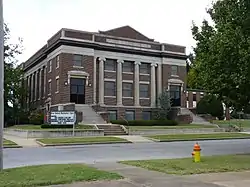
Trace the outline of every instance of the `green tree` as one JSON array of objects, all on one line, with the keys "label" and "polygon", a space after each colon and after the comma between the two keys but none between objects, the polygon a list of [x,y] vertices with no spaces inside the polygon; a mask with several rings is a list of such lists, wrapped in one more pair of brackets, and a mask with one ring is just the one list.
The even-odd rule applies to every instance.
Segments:
[{"label": "green tree", "polygon": [[158,106],[156,110],[155,111],[154,118],[156,119],[163,120],[168,119],[169,116],[168,115],[171,109],[171,104],[172,106],[170,94],[168,90],[166,88],[157,99]]},{"label": "green tree", "polygon": [[196,47],[194,48],[195,58],[195,62],[191,72],[189,74],[190,83],[192,87],[199,85],[211,93],[218,95],[218,98],[224,102],[228,108],[232,106],[241,110],[241,109],[248,105],[250,100],[250,53],[250,0],[220,0],[213,3],[211,8],[206,11],[210,16],[213,22],[211,25],[205,19],[200,28],[193,23],[192,31],[193,37],[196,42]]},{"label": "green tree", "polygon": [[4,72],[5,76],[4,81],[4,105],[5,111],[4,109],[5,122],[16,120],[18,119],[18,118],[22,113],[23,112],[22,103],[26,93],[23,84],[23,72],[21,68],[17,66],[18,61],[16,57],[22,52],[22,44],[21,46],[22,41],[23,40],[19,39],[20,42],[17,44],[11,44],[10,41],[10,31],[6,24],[4,26]]}]

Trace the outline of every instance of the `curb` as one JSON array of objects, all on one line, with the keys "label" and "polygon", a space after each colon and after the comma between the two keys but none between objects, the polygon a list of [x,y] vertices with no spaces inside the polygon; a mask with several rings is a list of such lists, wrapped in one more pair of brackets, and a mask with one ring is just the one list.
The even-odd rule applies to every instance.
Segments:
[{"label": "curb", "polygon": [[133,143],[129,141],[125,142],[119,141],[121,142],[105,142],[89,143],[67,143],[51,144],[46,144],[39,141],[37,141],[35,142],[44,147],[60,146],[67,146],[82,145],[96,145],[100,144],[98,145],[105,144],[114,144],[129,143]]},{"label": "curb", "polygon": [[194,139],[187,139],[189,140],[183,139],[175,139],[173,140],[174,139],[170,140],[172,139],[168,140],[156,140],[156,142],[179,142],[194,141],[200,141],[215,140],[230,140],[245,139],[250,139],[250,137],[236,137],[234,138],[220,138],[222,139],[214,138],[202,138],[198,139],[200,138]]},{"label": "curb", "polygon": [[13,146],[9,145],[10,146],[6,145],[8,146],[3,146],[3,148],[22,148],[22,146],[14,145]]}]

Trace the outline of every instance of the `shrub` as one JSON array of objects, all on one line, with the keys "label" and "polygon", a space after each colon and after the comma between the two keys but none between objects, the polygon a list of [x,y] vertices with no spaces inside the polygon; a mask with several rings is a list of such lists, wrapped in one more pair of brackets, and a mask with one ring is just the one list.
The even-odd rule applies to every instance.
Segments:
[{"label": "shrub", "polygon": [[214,117],[216,117],[220,119],[223,119],[223,106],[221,101],[216,98],[216,96],[212,95],[206,95],[198,102],[197,107],[197,114],[209,114]]},{"label": "shrub", "polygon": [[35,111],[31,112],[31,113],[29,117],[29,123],[35,125],[40,125],[44,123],[44,114],[40,111]]},{"label": "shrub", "polygon": [[128,123],[124,120],[112,120],[111,123],[114,124],[118,124],[128,126],[126,125],[133,126],[175,126],[179,124],[176,121],[172,120],[134,120],[128,121]]},{"label": "shrub", "polygon": [[54,125],[46,124],[42,124],[41,127],[43,129],[49,129],[64,128],[73,128],[73,125]]}]

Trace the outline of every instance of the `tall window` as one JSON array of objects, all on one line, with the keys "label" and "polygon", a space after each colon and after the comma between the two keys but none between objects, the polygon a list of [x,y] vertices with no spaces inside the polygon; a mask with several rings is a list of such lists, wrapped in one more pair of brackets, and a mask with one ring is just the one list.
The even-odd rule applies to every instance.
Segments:
[{"label": "tall window", "polygon": [[52,90],[52,85],[51,80],[49,80],[48,85],[48,95],[50,95]]},{"label": "tall window", "polygon": [[116,83],[111,81],[105,81],[104,86],[104,92],[105,96],[116,96]]},{"label": "tall window", "polygon": [[60,60],[60,59],[59,55],[57,55],[56,60],[56,68],[60,68],[59,67],[60,62],[59,64]]},{"label": "tall window", "polygon": [[140,68],[140,73],[143,74],[150,74],[150,64],[146,63],[141,63]]},{"label": "tall window", "polygon": [[117,120],[117,111],[113,110],[114,111],[108,111],[108,119],[109,121],[113,120]]},{"label": "tall window", "polygon": [[82,66],[82,55],[74,54],[73,57],[73,66],[83,67]]},{"label": "tall window", "polygon": [[135,112],[133,111],[125,111],[125,119],[129,121],[132,120],[136,119],[135,118]]},{"label": "tall window", "polygon": [[78,104],[85,104],[85,91],[86,79],[78,78],[71,78],[70,81],[70,102]]},{"label": "tall window", "polygon": [[132,83],[122,83],[122,88],[123,86],[122,90],[123,88],[122,92],[123,90],[123,97],[133,97],[133,87],[132,89],[133,85]]},{"label": "tall window", "polygon": [[149,85],[147,84],[140,84],[139,88],[140,92],[140,98],[148,98],[149,96]]},{"label": "tall window", "polygon": [[51,72],[52,70],[52,60],[49,60],[48,68],[48,72]]},{"label": "tall window", "polygon": [[59,92],[59,77],[57,77],[56,80],[56,92]]},{"label": "tall window", "polygon": [[104,64],[104,70],[109,71],[116,71],[116,60],[112,59],[106,59],[105,63]]},{"label": "tall window", "polygon": [[123,65],[122,66],[123,72],[126,72],[133,73],[134,69],[134,63],[129,61],[124,61]]},{"label": "tall window", "polygon": [[171,75],[178,75],[178,66],[174,65],[172,65],[171,68]]}]

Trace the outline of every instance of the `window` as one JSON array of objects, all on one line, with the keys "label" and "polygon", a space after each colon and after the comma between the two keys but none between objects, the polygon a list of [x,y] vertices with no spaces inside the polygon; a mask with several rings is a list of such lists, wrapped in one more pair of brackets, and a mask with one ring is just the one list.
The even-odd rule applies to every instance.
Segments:
[{"label": "window", "polygon": [[171,75],[178,75],[178,66],[174,65],[172,65],[171,68]]},{"label": "window", "polygon": [[106,59],[105,63],[104,64],[104,70],[109,71],[116,71],[116,60],[110,59]]},{"label": "window", "polygon": [[149,85],[147,84],[140,84],[139,88],[140,90],[140,98],[148,98],[149,96]]},{"label": "window", "polygon": [[151,120],[151,112],[149,111],[143,111],[142,114],[142,119],[145,120]]},{"label": "window", "polygon": [[133,111],[126,111],[125,114],[125,119],[129,121],[132,120],[136,119],[135,118],[135,112]]},{"label": "window", "polygon": [[52,86],[51,80],[49,80],[48,83],[48,95],[50,95],[51,94]]},{"label": "window", "polygon": [[117,120],[117,111],[108,111],[108,119],[109,121],[113,120]]},{"label": "window", "polygon": [[59,92],[59,77],[57,77],[56,80],[56,93]]},{"label": "window", "polygon": [[149,65],[151,64],[145,63],[141,63],[140,68],[140,73],[143,74],[149,74],[150,72],[149,73],[150,67]]},{"label": "window", "polygon": [[49,60],[48,68],[48,72],[51,72],[52,70],[52,60]]},{"label": "window", "polygon": [[196,93],[193,93],[193,101],[196,101],[197,99]]},{"label": "window", "polygon": [[74,55],[73,56],[73,66],[83,67],[82,66],[82,55],[78,55],[76,54]]},{"label": "window", "polygon": [[123,68],[123,72],[127,72],[131,73],[132,72],[133,74],[134,68],[134,63],[133,62],[125,61],[124,62],[122,68]]},{"label": "window", "polygon": [[132,92],[133,88],[132,89],[133,85],[132,83],[122,83],[123,89],[122,87],[123,91],[122,89],[123,95],[123,97],[133,97],[133,90]]},{"label": "window", "polygon": [[56,68],[59,68],[60,60],[59,54],[58,56],[57,54],[56,61]]},{"label": "window", "polygon": [[105,88],[104,92],[105,96],[116,96],[116,83],[115,82],[107,81],[104,83],[104,90]]}]

